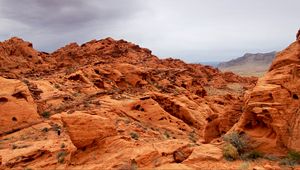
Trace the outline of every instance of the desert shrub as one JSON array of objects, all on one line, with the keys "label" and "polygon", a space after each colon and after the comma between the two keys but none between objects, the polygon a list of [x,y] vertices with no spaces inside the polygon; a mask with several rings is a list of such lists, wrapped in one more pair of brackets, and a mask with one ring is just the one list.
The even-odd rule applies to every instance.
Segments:
[{"label": "desert shrub", "polygon": [[195,131],[193,131],[189,133],[189,140],[194,143],[198,142],[197,141],[197,135]]},{"label": "desert shrub", "polygon": [[17,145],[13,144],[12,147],[12,149],[17,149],[19,147]]},{"label": "desert shrub", "polygon": [[281,160],[280,160],[279,164],[282,165],[290,166],[294,166],[298,164],[297,163],[295,160],[287,159],[289,158],[285,158]]},{"label": "desert shrub", "polygon": [[41,116],[45,118],[49,118],[51,114],[49,113],[51,112],[46,111],[44,112],[43,113],[42,111]]},{"label": "desert shrub", "polygon": [[229,143],[234,146],[237,150],[239,154],[243,153],[249,149],[248,137],[244,134],[242,135],[237,132],[233,132],[229,134],[228,134],[223,137],[223,140]]},{"label": "desert shrub", "polygon": [[171,137],[168,131],[165,131],[164,134],[164,136],[168,139]]},{"label": "desert shrub", "polygon": [[139,139],[139,135],[135,132],[131,132],[130,135],[132,139],[138,140]]},{"label": "desert shrub", "polygon": [[281,165],[294,166],[299,164],[300,162],[300,153],[295,151],[289,151],[286,157],[281,160],[280,163]]},{"label": "desert shrub", "polygon": [[237,148],[236,148],[231,144],[230,143],[226,144],[223,148],[223,155],[226,160],[231,161],[238,159],[239,155]]},{"label": "desert shrub", "polygon": [[295,151],[289,151],[287,157],[289,159],[294,160],[299,163],[300,161],[300,153]]},{"label": "desert shrub", "polygon": [[64,151],[61,151],[57,153],[57,159],[59,163],[64,163],[65,158],[67,155],[68,154]]},{"label": "desert shrub", "polygon": [[260,152],[253,150],[254,151],[250,151],[245,153],[241,155],[241,159],[246,160],[255,160],[259,158],[262,158],[263,156],[264,155]]},{"label": "desert shrub", "polygon": [[46,132],[45,133],[49,131],[50,130],[46,127],[45,126],[42,130],[42,132]]},{"label": "desert shrub", "polygon": [[135,159],[132,159],[130,165],[130,169],[133,170],[137,170],[138,168],[138,167],[137,163]]},{"label": "desert shrub", "polygon": [[263,156],[263,158],[271,161],[278,161],[281,159],[279,158],[278,157],[274,155],[267,154]]},{"label": "desert shrub", "polygon": [[249,162],[244,162],[239,166],[238,170],[248,170],[250,165]]}]

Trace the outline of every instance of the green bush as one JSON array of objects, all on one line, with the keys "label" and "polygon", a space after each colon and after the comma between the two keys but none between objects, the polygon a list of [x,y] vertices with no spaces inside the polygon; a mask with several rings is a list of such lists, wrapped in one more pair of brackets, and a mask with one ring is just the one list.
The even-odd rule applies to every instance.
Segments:
[{"label": "green bush", "polygon": [[65,158],[67,155],[68,154],[64,151],[61,151],[57,153],[57,159],[59,163],[64,163],[65,159]]},{"label": "green bush", "polygon": [[247,152],[241,155],[241,159],[246,160],[255,160],[259,158],[262,158],[263,156],[264,155],[260,152],[253,150],[254,151]]},{"label": "green bush", "polygon": [[245,135],[241,135],[237,132],[233,132],[229,134],[228,134],[223,137],[223,140],[233,145],[237,150],[239,154],[243,153],[249,149],[248,137]]},{"label": "green bush", "polygon": [[42,111],[41,116],[45,118],[49,118],[51,114],[49,113],[51,112],[46,111],[44,112],[43,113]]},{"label": "green bush", "polygon": [[139,139],[139,135],[135,132],[131,132],[130,134],[131,138],[134,138],[132,139],[138,140]]},{"label": "green bush", "polygon": [[295,151],[289,151],[287,157],[287,158],[295,161],[299,163],[300,163],[300,153]]},{"label": "green bush", "polygon": [[294,166],[299,164],[300,162],[300,153],[295,151],[289,151],[286,157],[280,161],[280,163],[281,165]]},{"label": "green bush", "polygon": [[239,155],[237,148],[236,148],[231,144],[230,143],[226,144],[223,148],[223,155],[226,160],[231,161],[238,159]]}]

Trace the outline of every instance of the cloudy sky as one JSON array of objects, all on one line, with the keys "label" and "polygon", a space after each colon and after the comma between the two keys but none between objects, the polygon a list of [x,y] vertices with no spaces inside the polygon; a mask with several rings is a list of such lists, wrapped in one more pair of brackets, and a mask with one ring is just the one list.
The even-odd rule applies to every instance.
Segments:
[{"label": "cloudy sky", "polygon": [[241,56],[248,51],[254,53],[276,51],[283,49],[294,40],[296,32],[300,26],[300,0],[295,0],[0,0],[0,42],[13,36],[17,36],[33,43],[35,48],[39,50],[50,52],[70,42],[83,43],[92,39],[101,39],[107,37],[112,37],[116,39],[123,39],[133,42],[150,49],[161,58],[170,57],[180,58],[188,62],[217,61],[222,61]]}]

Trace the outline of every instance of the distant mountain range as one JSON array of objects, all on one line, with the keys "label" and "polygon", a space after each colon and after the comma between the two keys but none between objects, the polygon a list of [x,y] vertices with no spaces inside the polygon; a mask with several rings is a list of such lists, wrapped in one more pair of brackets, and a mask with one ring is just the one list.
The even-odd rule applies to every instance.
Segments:
[{"label": "distant mountain range", "polygon": [[214,67],[218,67],[218,66],[220,62],[200,62],[200,64],[205,65],[213,66]]},{"label": "distant mountain range", "polygon": [[260,77],[261,76],[267,71],[273,60],[275,58],[276,52],[274,51],[275,52],[265,53],[258,53],[254,54],[250,53],[246,53],[244,56],[231,60],[227,62],[223,62],[219,63],[217,67],[221,70],[224,71],[231,71],[238,74],[246,76],[256,76]]}]

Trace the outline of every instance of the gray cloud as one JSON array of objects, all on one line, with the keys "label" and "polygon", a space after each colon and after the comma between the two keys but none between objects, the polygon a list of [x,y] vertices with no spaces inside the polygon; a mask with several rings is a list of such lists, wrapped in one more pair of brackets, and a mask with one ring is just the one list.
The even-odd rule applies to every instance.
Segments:
[{"label": "gray cloud", "polygon": [[51,31],[68,31],[74,29],[79,29],[86,24],[91,24],[94,22],[100,21],[104,24],[116,20],[122,19],[129,15],[128,11],[130,11],[137,7],[138,3],[134,3],[131,1],[126,5],[115,5],[109,0],[100,0],[102,1],[89,0],[85,1],[81,0],[2,0],[1,3],[1,15],[6,18],[22,23],[34,28],[42,28]]},{"label": "gray cloud", "polygon": [[295,33],[299,26],[300,15],[299,11],[300,1],[296,0],[225,0],[105,0],[8,0],[0,0],[0,39],[4,40],[12,36],[19,36],[34,43],[35,47],[41,50],[51,51],[68,43],[74,41],[81,43],[93,39],[99,39],[109,36],[134,42],[150,49],[160,57],[177,57],[189,62],[225,60],[242,55],[247,52],[267,52],[282,49],[295,39]]}]

